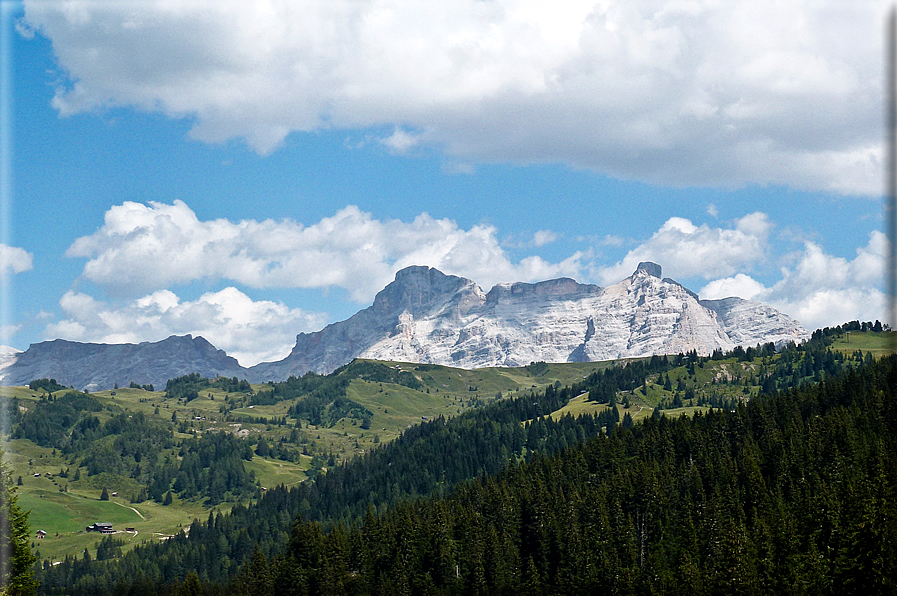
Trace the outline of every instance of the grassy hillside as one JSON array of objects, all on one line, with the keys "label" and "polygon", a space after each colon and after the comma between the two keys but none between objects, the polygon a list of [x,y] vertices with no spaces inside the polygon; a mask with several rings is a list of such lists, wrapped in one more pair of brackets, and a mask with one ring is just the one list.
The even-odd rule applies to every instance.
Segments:
[{"label": "grassy hillside", "polygon": [[[526,391],[539,391],[556,383],[567,384],[580,380],[609,363],[535,365],[517,369],[493,368],[473,371],[441,366],[388,362],[386,366],[413,374],[422,384],[416,390],[399,384],[352,378],[345,395],[373,413],[363,429],[364,420],[343,417],[332,425],[315,425],[288,415],[289,408],[304,398],[299,397],[270,405],[250,405],[248,393],[256,394],[268,388],[266,384],[252,385],[252,392],[230,392],[217,387],[205,388],[189,401],[166,395],[166,391],[151,391],[135,388],[119,388],[89,395],[104,407],[94,414],[102,425],[122,413],[132,417],[141,413],[149,420],[169,427],[176,440],[188,440],[206,433],[225,432],[245,437],[255,447],[260,437],[270,444],[285,444],[297,451],[296,461],[256,455],[243,466],[256,479],[259,491],[281,485],[294,486],[318,470],[361,455],[400,436],[408,427],[439,417],[450,417]],[[175,492],[169,506],[150,500],[132,502],[133,496],[147,486],[126,474],[105,472],[89,475],[82,452],[72,453],[37,444],[25,437],[5,441],[3,448],[16,480],[21,476],[20,501],[29,510],[32,530],[45,529],[48,537],[34,543],[42,558],[56,562],[67,555],[82,554],[86,548],[94,554],[99,535],[85,532],[85,527],[95,522],[111,522],[120,533],[125,551],[139,543],[162,540],[189,526],[194,519],[205,519],[210,509],[201,499],[180,499]],[[2,387],[0,396],[8,400],[16,398],[20,415],[31,413],[41,402],[60,397],[67,391],[46,392],[25,387]],[[234,502],[221,502],[213,508],[226,512]],[[109,501],[99,500],[104,487],[112,495]],[[133,527],[135,532],[123,532],[125,527]],[[168,454],[177,457],[176,448]]]},{"label": "grassy hillside", "polygon": [[876,359],[894,352],[895,345],[897,345],[897,332],[870,332],[854,331],[840,334],[835,337],[831,348],[846,353],[852,353],[857,350],[861,350],[865,353],[871,353]]},{"label": "grassy hillside", "polygon": [[[85,527],[96,522],[111,522],[118,530],[133,526],[136,531],[122,534],[127,547],[149,540],[157,540],[176,533],[195,518],[208,515],[201,503],[174,501],[169,507],[152,502],[130,503],[126,494],[136,486],[134,480],[111,474],[100,474],[90,478],[82,468],[80,480],[73,480],[76,467],[59,452],[38,446],[29,440],[15,439],[4,444],[3,449],[13,471],[14,481],[21,477],[21,484],[17,488],[20,506],[30,511],[29,524],[33,533],[42,530],[48,532],[47,538],[35,541],[35,547],[44,559],[59,560],[65,556],[82,553],[86,547],[94,550],[100,536],[85,532]],[[119,492],[119,496],[110,496],[109,502],[100,500],[103,487],[110,493]],[[59,475],[68,468],[68,479]],[[225,505],[218,508],[227,511],[231,506]]]}]

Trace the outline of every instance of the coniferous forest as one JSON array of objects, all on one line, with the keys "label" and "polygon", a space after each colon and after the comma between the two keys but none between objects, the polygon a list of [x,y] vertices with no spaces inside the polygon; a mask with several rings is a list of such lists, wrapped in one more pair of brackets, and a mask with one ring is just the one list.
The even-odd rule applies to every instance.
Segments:
[{"label": "coniferous forest", "polygon": [[384,516],[368,515],[359,527],[337,526],[325,535],[319,523],[299,520],[293,526],[288,551],[268,562],[259,552],[225,592],[249,594],[497,594],[676,593],[701,594],[773,593],[886,594],[897,590],[897,503],[895,499],[897,411],[893,402],[897,379],[897,360],[892,358],[814,386],[761,398],[733,411],[715,411],[689,419],[656,419],[591,440],[555,456],[542,458],[460,486],[448,498],[403,503]]},{"label": "coniferous forest", "polygon": [[654,417],[636,425],[616,426],[612,415],[554,419],[543,415],[589,387],[585,384],[501,402],[449,420],[438,419],[411,429],[396,441],[298,487],[274,489],[256,503],[192,524],[190,531],[163,544],[137,547],[123,557],[105,562],[71,558],[40,573],[40,591],[50,594],[377,594],[790,593],[877,594],[897,591],[897,493],[897,408],[893,402],[897,379],[897,361],[893,356],[876,362],[861,361],[826,380],[764,395],[730,409],[716,409],[688,418]]}]

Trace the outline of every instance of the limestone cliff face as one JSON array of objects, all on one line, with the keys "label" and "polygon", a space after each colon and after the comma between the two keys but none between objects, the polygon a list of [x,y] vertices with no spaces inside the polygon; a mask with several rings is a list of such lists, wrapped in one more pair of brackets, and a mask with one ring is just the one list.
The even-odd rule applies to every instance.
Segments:
[{"label": "limestone cliff face", "polygon": [[761,335],[771,337],[770,341],[775,341],[777,345],[790,341],[798,342],[803,339],[807,339],[809,335],[795,337],[792,332],[792,319],[785,317],[778,311],[769,306],[735,297],[731,297],[718,300],[701,300],[700,304],[716,313],[720,324],[728,336],[737,345],[748,346],[757,344],[751,338]]},{"label": "limestone cliff face", "polygon": [[21,351],[11,347],[0,345],[0,383],[6,375],[5,371],[15,363],[21,353]]},{"label": "limestone cliff face", "polygon": [[810,335],[797,321],[762,304],[734,298],[701,302],[696,295],[673,280],[662,279],[660,265],[643,262],[630,277],[606,289],[565,278],[537,283],[498,284],[486,294],[470,280],[448,275],[427,267],[412,267],[399,272],[395,280],[377,295],[372,306],[343,321],[311,334],[300,334],[291,355],[279,362],[261,364],[249,370],[252,380],[259,381],[312,371],[327,373],[355,357],[440,364],[469,368],[492,366],[519,366],[541,360],[552,362],[595,361],[697,350],[701,354],[746,344],[800,342]]},{"label": "limestone cliff face", "polygon": [[0,384],[21,385],[38,378],[53,378],[65,385],[94,390],[126,385],[131,381],[163,387],[167,379],[195,372],[207,377],[236,376],[258,383],[311,372],[328,373],[357,357],[385,360],[441,364],[467,368],[526,365],[533,361],[582,362],[694,351],[702,354],[768,342],[779,344],[807,339],[810,335],[797,321],[765,305],[736,298],[705,301],[673,280],[661,278],[661,267],[653,263],[642,263],[630,277],[606,289],[565,278],[535,283],[504,283],[484,293],[474,282],[427,267],[410,267],[397,272],[395,280],[377,294],[372,305],[342,322],[330,324],[318,332],[298,334],[295,347],[285,359],[245,368],[201,337],[172,337],[157,343],[105,345],[56,340],[32,345],[26,352],[10,354],[11,365],[0,366]]},{"label": "limestone cliff face", "polygon": [[[372,306],[357,313],[345,321],[328,325],[323,330],[312,333],[299,333],[295,346],[288,357],[278,362],[258,364],[250,369],[250,378],[253,382],[287,378],[290,374],[298,376],[310,371],[324,373],[329,372],[363,354],[370,354],[373,346],[383,341],[391,343],[394,360],[425,361],[414,355],[427,351],[416,336],[418,321],[432,321],[432,330],[438,335],[442,329],[448,335],[453,335],[468,317],[468,313],[482,304],[486,297],[474,282],[459,277],[446,275],[435,269],[415,266],[398,271],[394,281],[376,295]],[[371,359],[377,356],[365,355]]]}]

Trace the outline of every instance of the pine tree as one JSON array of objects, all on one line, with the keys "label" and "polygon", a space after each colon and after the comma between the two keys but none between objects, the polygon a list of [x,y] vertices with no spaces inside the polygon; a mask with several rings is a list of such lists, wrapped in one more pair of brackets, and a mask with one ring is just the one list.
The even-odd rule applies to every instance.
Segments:
[{"label": "pine tree", "polygon": [[101,501],[109,501],[110,497],[108,492],[106,488],[103,488],[100,498]]},{"label": "pine tree", "polygon": [[22,510],[17,501],[17,496],[9,474],[2,466],[3,455],[0,451],[0,555],[0,589],[4,594],[17,595],[30,595],[36,593],[37,583],[32,577],[33,571],[32,566],[37,558],[31,553],[29,542],[28,512]]},{"label": "pine tree", "polygon": [[172,592],[173,596],[203,596],[203,591],[202,586],[196,573],[191,571],[187,576],[182,584],[177,584]]},{"label": "pine tree", "polygon": [[256,544],[253,550],[250,560],[241,570],[238,581],[251,596],[273,596],[273,579],[271,575],[271,571],[266,557]]}]

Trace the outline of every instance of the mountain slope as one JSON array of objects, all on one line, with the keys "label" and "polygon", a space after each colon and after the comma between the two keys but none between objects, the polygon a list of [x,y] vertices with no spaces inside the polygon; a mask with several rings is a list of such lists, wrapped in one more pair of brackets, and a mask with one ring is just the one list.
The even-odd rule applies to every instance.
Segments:
[{"label": "mountain slope", "polygon": [[245,370],[236,360],[201,337],[185,336],[170,336],[161,342],[143,342],[139,344],[97,344],[74,342],[60,339],[32,344],[27,351],[18,354],[14,363],[2,372],[2,385],[23,385],[40,378],[54,378],[61,384],[89,390],[108,389],[115,385],[126,386],[132,381],[142,385],[147,383],[163,389],[167,380],[181,375],[197,372],[206,377],[225,376],[244,376]]}]

